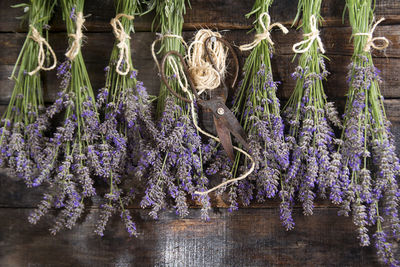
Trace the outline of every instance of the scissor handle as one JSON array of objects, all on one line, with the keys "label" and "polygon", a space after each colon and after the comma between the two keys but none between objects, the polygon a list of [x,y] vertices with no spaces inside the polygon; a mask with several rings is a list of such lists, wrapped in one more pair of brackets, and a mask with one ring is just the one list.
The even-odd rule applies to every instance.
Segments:
[{"label": "scissor handle", "polygon": [[[205,40],[204,44],[206,53],[215,70],[220,71],[217,67],[213,59],[209,50],[208,45],[209,41],[212,41],[217,40],[221,42],[226,46],[227,46],[234,60],[235,66],[235,71],[234,80],[231,86],[233,89],[237,81],[239,73],[239,61],[237,55],[234,50],[230,43],[223,38],[215,36],[210,36]],[[226,85],[223,79],[221,82],[225,87]]]},{"label": "scissor handle", "polygon": [[196,100],[198,97],[198,95],[193,83],[193,82],[189,74],[188,68],[186,63],[184,59],[180,53],[172,50],[172,51],[167,52],[164,56],[162,60],[161,67],[161,78],[167,88],[174,96],[187,103],[191,103],[192,101],[191,99],[184,97],[179,94],[174,90],[173,90],[169,84],[164,72],[166,60],[170,55],[174,55],[178,57],[181,62],[182,66],[183,64],[184,73],[189,81],[189,84],[192,89],[194,96],[195,94]]}]

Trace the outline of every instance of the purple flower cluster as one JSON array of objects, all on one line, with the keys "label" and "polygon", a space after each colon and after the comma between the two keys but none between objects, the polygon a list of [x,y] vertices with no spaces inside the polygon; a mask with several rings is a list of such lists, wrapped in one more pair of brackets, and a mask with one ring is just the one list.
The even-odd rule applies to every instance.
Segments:
[{"label": "purple flower cluster", "polygon": [[[86,86],[74,89],[74,84],[70,84],[59,93],[58,98],[31,126],[31,139],[37,140],[41,138],[45,140],[43,144],[35,146],[40,156],[36,157],[38,174],[32,182],[32,186],[38,186],[44,184],[49,188],[38,208],[29,216],[30,223],[37,223],[40,218],[48,212],[50,208],[55,208],[60,210],[53,226],[50,230],[53,235],[64,228],[71,229],[84,211],[84,200],[95,195],[94,181],[92,177],[93,168],[88,157],[90,145],[94,143],[98,136],[98,114],[94,106],[93,100],[90,96],[90,89]],[[70,63],[63,63],[59,69],[58,74],[63,83],[65,77],[70,77]],[[65,116],[61,125],[52,125],[53,119],[61,116]],[[81,106],[76,99],[84,99]],[[45,132],[45,136],[41,136],[41,132]]]},{"label": "purple flower cluster", "polygon": [[[285,142],[283,121],[280,114],[280,102],[276,95],[277,88],[280,82],[275,82],[273,78],[270,58],[272,58],[272,49],[268,43],[262,42],[253,50],[246,62],[244,69],[244,79],[240,82],[238,91],[234,101],[233,110],[239,117],[244,128],[248,135],[249,151],[255,162],[255,167],[253,172],[245,179],[232,186],[229,193],[230,199],[235,199],[234,196],[239,196],[244,205],[248,205],[254,197],[257,201],[262,202],[269,198],[273,198],[279,193],[281,181],[281,172],[287,169],[289,162],[289,148],[287,143]],[[234,163],[231,176],[235,176],[239,173],[244,173],[249,167],[245,159],[237,155]],[[261,4],[264,8],[271,4],[266,2]],[[235,204],[237,208],[237,202]]]},{"label": "purple flower cluster", "polygon": [[308,55],[303,54],[300,60],[302,64],[298,66],[292,75],[297,81],[295,90],[284,112],[289,130],[288,134],[286,138],[291,150],[290,161],[290,165],[287,172],[284,176],[281,194],[282,203],[281,208],[281,217],[288,221],[283,222],[287,229],[293,228],[293,222],[290,209],[297,196],[303,206],[303,214],[312,216],[314,201],[317,192],[322,197],[326,197],[328,189],[332,189],[330,193],[330,198],[339,198],[341,192],[337,190],[337,176],[341,165],[340,163],[341,155],[335,152],[336,144],[341,143],[335,137],[332,125],[341,127],[341,123],[337,112],[332,103],[326,102],[326,97],[323,88],[322,82],[329,73],[326,69],[322,55],[315,59]]},{"label": "purple flower cluster", "polygon": [[188,213],[188,205],[187,201],[188,195],[193,199],[199,201],[203,204],[202,217],[208,219],[207,211],[210,207],[208,196],[197,196],[193,193],[198,190],[205,190],[209,180],[204,176],[203,165],[211,156],[214,150],[213,144],[203,145],[200,137],[191,120],[190,114],[186,114],[180,106],[175,103],[175,99],[168,97],[165,103],[165,109],[157,127],[150,120],[147,128],[150,140],[146,142],[142,152],[138,167],[136,169],[136,174],[139,178],[145,175],[147,180],[147,187],[145,191],[145,195],[140,203],[143,208],[152,207],[150,214],[154,219],[158,219],[158,213],[167,206],[167,199],[172,199],[174,203],[173,205],[178,215],[184,218]]},{"label": "purple flower cluster", "polygon": [[[38,147],[41,143],[41,139],[32,139],[31,134],[33,130],[32,124],[44,109],[43,102],[42,82],[40,76],[40,72],[36,72],[32,75],[28,74],[36,68],[38,64],[39,46],[36,41],[32,38],[32,31],[29,31],[19,55],[11,75],[11,79],[15,81],[12,95],[7,109],[3,115],[0,124],[0,167],[7,168],[12,174],[25,181],[28,186],[32,186],[32,182],[37,172],[36,168],[38,153]],[[36,29],[43,37],[48,29],[48,23],[51,17],[54,5],[49,1],[41,1],[29,3],[30,9],[25,13],[24,17],[30,24],[35,26]]]},{"label": "purple flower cluster", "polygon": [[342,167],[340,171],[339,179],[340,197],[336,202],[341,205],[340,214],[347,216],[352,213],[354,223],[357,227],[361,246],[368,246],[370,242],[367,225],[376,225],[377,231],[374,236],[378,254],[383,261],[394,266],[398,264],[393,255],[391,239],[398,239],[400,235],[400,223],[398,214],[399,192],[397,178],[400,173],[400,167],[399,160],[396,154],[393,135],[390,131],[390,124],[385,115],[383,104],[383,98],[379,91],[379,72],[373,65],[370,58],[363,56],[358,56],[350,66],[349,75],[350,90],[344,116],[343,143],[340,147]]},{"label": "purple flower cluster", "polygon": [[[72,228],[84,212],[85,200],[95,196],[102,202],[99,220],[95,232],[102,236],[110,216],[118,212],[130,236],[136,236],[136,227],[127,207],[135,196],[132,186],[124,177],[133,169],[142,145],[141,134],[146,132],[145,127],[151,123],[151,111],[149,97],[142,83],[136,80],[137,71],[132,68],[128,76],[119,75],[115,69],[119,52],[118,42],[115,43],[106,75],[106,87],[100,91],[96,99],[92,90],[84,61],[80,52],[71,60],[67,60],[58,66],[57,71],[61,90],[56,101],[39,116],[26,128],[29,132],[28,141],[30,154],[35,159],[34,164],[35,175],[30,179],[30,186],[46,185],[47,189],[39,206],[29,217],[30,223],[37,223],[50,209],[57,209],[58,211],[51,233],[55,234],[64,228]],[[82,13],[83,1],[61,1],[65,19],[75,23],[77,13]],[[135,14],[138,7],[136,2],[119,3],[117,7],[127,9]],[[6,132],[8,140],[13,138],[23,146],[24,140],[18,135],[11,135]],[[68,33],[75,31],[74,23],[67,23]],[[132,21],[126,20],[127,25],[132,28]],[[31,170],[28,165],[24,172]],[[103,193],[105,185],[109,188]],[[3,153],[9,153],[7,148]]]},{"label": "purple flower cluster", "polygon": [[[142,82],[136,80],[137,71],[133,70],[128,76],[119,76],[115,71],[113,60],[107,70],[107,77],[114,75],[118,75],[118,79],[123,79],[125,84],[130,87],[122,88],[116,88],[116,84],[112,83],[106,88],[100,90],[97,97],[96,105],[103,115],[103,121],[99,126],[99,131],[102,138],[99,142],[90,147],[89,156],[92,165],[97,167],[94,170],[95,175],[102,178],[103,182],[108,185],[109,190],[104,196],[104,203],[101,207],[101,215],[96,227],[95,233],[103,236],[106,224],[113,213],[119,212],[130,236],[136,236],[136,228],[126,207],[129,202],[133,199],[134,195],[131,183],[125,179],[134,169],[134,163],[138,161],[138,155],[143,147],[141,133],[147,132],[147,125],[152,125],[151,120],[152,113],[148,94]],[[122,201],[125,197],[127,201]]]},{"label": "purple flower cluster", "polygon": [[10,122],[10,119],[3,119],[2,124],[4,125],[0,130],[1,137],[0,138],[0,150],[1,148],[0,157],[0,167],[7,167],[13,175],[17,176],[18,178],[23,179],[27,186],[32,186],[32,178],[35,172],[35,163],[32,157],[33,156],[29,148],[29,144],[26,139],[26,131],[25,127],[23,123],[18,121]]},{"label": "purple flower cluster", "polygon": [[[256,198],[259,202],[263,202],[268,198],[273,198],[279,193],[280,176],[281,172],[287,168],[289,163],[289,150],[284,138],[284,127],[280,113],[280,104],[276,94],[277,86],[278,82],[274,82],[271,72],[265,73],[265,65],[262,64],[254,80],[263,82],[253,82],[253,86],[250,91],[246,105],[245,115],[248,119],[248,127],[250,152],[256,164],[254,171],[248,179],[255,181]],[[257,99],[256,103],[251,99]],[[241,186],[248,189],[248,186]]]}]

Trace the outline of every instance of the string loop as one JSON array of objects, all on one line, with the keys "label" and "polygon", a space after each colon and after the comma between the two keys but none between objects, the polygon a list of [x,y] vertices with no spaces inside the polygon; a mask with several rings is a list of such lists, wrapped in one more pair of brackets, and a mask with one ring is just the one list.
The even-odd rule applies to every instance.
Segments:
[{"label": "string loop", "polygon": [[[375,31],[377,26],[383,21],[386,19],[383,17],[378,21],[376,22],[368,33],[355,33],[354,36],[368,36],[367,41],[364,48],[364,52],[369,52],[371,51],[371,47],[377,50],[382,50],[386,49],[389,45],[389,40],[385,37],[373,37],[374,31]],[[375,45],[376,41],[381,41],[384,43],[380,44],[376,44]]]},{"label": "string loop", "polygon": [[161,73],[161,67],[157,59],[157,58],[155,50],[155,45],[159,42],[163,40],[165,38],[176,38],[180,40],[186,46],[184,47],[188,47],[182,36],[174,34],[165,34],[157,33],[155,34],[159,37],[158,38],[154,40],[151,46],[151,51],[153,59],[155,62],[159,73]]},{"label": "string loop", "polygon": [[[118,42],[117,46],[119,49],[119,58],[116,67],[116,72],[121,75],[123,76],[127,75],[130,69],[129,50],[128,42],[127,41],[131,39],[131,38],[128,33],[126,33],[122,24],[120,20],[121,17],[125,17],[129,20],[133,20],[135,16],[131,16],[126,14],[118,13],[116,17],[112,19],[110,23],[113,29],[114,36],[118,39],[119,43]],[[123,64],[125,62],[126,66],[125,70],[122,70]]]},{"label": "string loop", "polygon": [[[33,34],[29,37],[33,40],[38,43],[39,47],[38,58],[38,66],[32,71],[28,73],[31,76],[35,74],[42,69],[43,70],[47,71],[51,70],[55,68],[57,63],[57,58],[53,50],[50,45],[45,38],[42,37],[37,29],[31,24],[30,26],[32,33]],[[45,67],[44,64],[46,58],[46,54],[44,48],[45,45],[53,58],[53,64],[49,67]]]}]

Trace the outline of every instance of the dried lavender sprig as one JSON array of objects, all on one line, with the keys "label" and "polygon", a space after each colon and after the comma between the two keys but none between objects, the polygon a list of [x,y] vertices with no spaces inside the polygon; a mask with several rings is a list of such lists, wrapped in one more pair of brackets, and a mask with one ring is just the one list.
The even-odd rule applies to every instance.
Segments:
[{"label": "dried lavender sprig", "polygon": [[[146,142],[147,148],[143,149],[137,172],[140,176],[147,172],[147,188],[141,203],[142,207],[152,207],[150,214],[154,219],[158,217],[159,211],[166,207],[168,199],[172,199],[178,215],[183,216],[187,215],[188,211],[187,197],[195,198],[194,191],[199,190],[205,190],[208,182],[203,173],[203,160],[208,157],[202,153],[211,150],[208,146],[203,144],[200,137],[191,120],[190,106],[170,94],[165,85],[162,83],[157,101],[157,116],[159,120],[158,125],[151,126],[151,121],[147,126],[149,130],[150,142]],[[181,38],[183,23],[183,16],[186,11],[186,0],[170,0],[164,1],[156,0],[156,19],[159,24],[161,32],[161,45],[160,54],[164,55],[170,51],[177,51],[184,55],[184,49]],[[171,65],[170,61],[167,61],[164,72],[173,90],[179,93],[183,93],[179,83],[178,78]],[[195,197],[203,204],[202,217],[208,219],[209,200],[207,196]]]},{"label": "dried lavender sprig", "polygon": [[[276,95],[276,91],[279,83],[273,80],[271,62],[273,48],[267,40],[263,40],[257,46],[253,48],[245,63],[244,70],[245,74],[236,97],[233,108],[236,114],[240,114],[240,121],[249,136],[249,141],[252,155],[256,163],[256,168],[246,181],[239,182],[238,187],[238,193],[245,204],[253,197],[252,187],[254,187],[256,192],[255,194],[258,201],[263,201],[267,198],[272,198],[278,193],[280,181],[280,173],[288,167],[288,147],[284,139],[283,132],[283,123],[280,114],[280,102]],[[256,0],[252,10],[246,17],[254,15],[258,18],[268,12],[273,0],[264,1]],[[237,154],[233,167],[233,175],[235,176],[242,159]],[[254,28],[257,34],[262,34],[264,29],[257,18]],[[248,180],[254,180],[254,185],[248,184]]]},{"label": "dried lavender sprig", "polygon": [[360,245],[367,246],[371,243],[366,225],[373,225],[377,227],[374,236],[378,257],[381,261],[391,266],[399,266],[399,260],[395,258],[393,243],[400,237],[400,223],[398,215],[399,196],[398,181],[400,166],[395,150],[394,138],[390,130],[390,123],[386,117],[382,95],[379,86],[381,82],[378,69],[374,66],[370,48],[367,43],[369,38],[364,33],[369,33],[374,24],[374,1],[347,0],[346,4],[349,14],[350,23],[352,27],[354,48],[352,62],[349,67],[349,90],[344,117],[344,127],[342,133],[343,145],[340,146],[339,151],[343,156],[342,161],[343,167],[340,182],[342,197],[340,214],[347,215],[351,212],[353,216],[353,220],[358,229]]},{"label": "dried lavender sprig", "polygon": [[[332,104],[328,103],[323,87],[323,82],[329,73],[326,69],[323,53],[317,39],[312,39],[310,48],[304,50],[299,59],[299,64],[292,76],[297,80],[295,89],[284,109],[284,114],[286,118],[286,122],[289,126],[287,140],[291,148],[290,165],[281,185],[281,193],[282,201],[287,204],[282,205],[281,213],[283,218],[288,218],[288,222],[283,222],[287,230],[293,228],[294,224],[291,218],[291,207],[296,197],[302,202],[304,214],[310,216],[313,212],[313,205],[317,189],[321,196],[325,197],[326,193],[335,183],[336,176],[332,174],[331,165],[335,144],[335,139],[332,124],[340,125],[340,121],[337,117],[337,113],[334,109]],[[299,20],[302,13],[302,22],[301,26],[305,35],[305,40],[309,39],[308,34],[313,31],[313,18],[320,19],[321,0],[314,0],[310,1],[300,0],[298,6],[298,11],[295,21]],[[304,43],[300,50],[307,47],[309,43]]]},{"label": "dried lavender sprig", "polygon": [[10,168],[15,175],[24,180],[27,186],[32,186],[32,181],[40,155],[41,138],[38,139],[34,137],[42,134],[42,132],[34,133],[32,124],[43,110],[44,106],[42,87],[42,82],[40,78],[40,72],[28,74],[38,66],[39,45],[36,41],[32,39],[32,29],[35,28],[42,35],[44,32],[47,40],[48,23],[52,15],[56,1],[42,0],[36,0],[29,3],[16,5],[12,7],[24,8],[26,13],[24,17],[30,26],[28,33],[13,70],[11,77],[15,82],[13,92],[7,109],[2,116],[0,128],[0,166]]},{"label": "dried lavender sprig", "polygon": [[[101,89],[97,97],[97,105],[104,113],[103,121],[100,126],[100,131],[103,137],[97,147],[107,147],[107,154],[103,154],[101,161],[100,168],[96,170],[96,175],[100,176],[108,185],[109,189],[103,200],[107,204],[102,205],[102,215],[99,220],[95,231],[98,235],[103,235],[107,222],[113,212],[119,211],[128,231],[131,236],[136,236],[136,229],[126,208],[122,200],[123,196],[132,190],[126,179],[128,174],[132,174],[132,171],[138,160],[138,155],[142,149],[143,139],[146,139],[147,125],[152,125],[151,120],[152,111],[151,108],[150,98],[142,82],[137,80],[137,71],[133,67],[131,52],[131,43],[129,38],[125,39],[127,50],[127,59],[123,60],[121,65],[117,66],[120,54],[120,40],[116,40],[111,54],[109,66],[105,67],[106,75],[106,82],[105,87]],[[123,14],[129,16],[133,16],[141,13],[140,7],[137,1],[121,0],[115,0],[116,14]],[[133,21],[124,16],[120,18],[122,27],[126,34],[134,31],[133,25]],[[121,75],[122,70],[127,70],[127,75]],[[117,71],[116,67],[120,68],[120,72]],[[119,197],[109,197],[117,195]]]},{"label": "dried lavender sprig", "polygon": [[[96,150],[94,145],[99,137],[99,116],[96,106],[95,99],[84,61],[80,49],[75,57],[71,57],[58,67],[58,76],[61,80],[59,97],[55,102],[37,122],[38,127],[45,127],[53,117],[62,112],[63,119],[61,125],[57,125],[56,130],[49,139],[44,149],[44,155],[40,163],[40,173],[34,181],[33,185],[38,186],[44,183],[50,186],[43,200],[50,202],[49,206],[60,210],[53,226],[50,230],[53,235],[64,228],[72,228],[84,211],[84,200],[96,194],[92,174],[96,167],[96,159],[108,150],[104,147],[100,150]],[[79,31],[76,27],[77,21],[83,18],[82,14],[84,4],[84,0],[76,0],[72,1],[62,0],[61,4],[63,16],[66,22],[68,35],[73,37]],[[30,222],[36,222],[44,212],[39,213],[35,212],[30,217]],[[51,127],[46,130],[51,131]]]},{"label": "dried lavender sprig", "polygon": [[201,202],[203,206],[202,215],[203,219],[208,219],[207,211],[210,207],[209,200],[207,196],[196,197],[194,192],[198,190],[205,190],[209,180],[204,176],[203,163],[212,158],[210,155],[215,151],[215,143],[203,144],[197,131],[188,115],[177,116],[175,115],[182,112],[182,108],[176,103],[174,97],[168,97],[165,106],[165,110],[158,127],[151,128],[150,134],[154,139],[146,143],[146,147],[142,152],[142,156],[138,168],[137,173],[142,175],[145,174],[148,180],[144,198],[141,203],[142,208],[149,207],[153,208],[149,215],[156,219],[158,218],[158,213],[166,207],[169,197],[175,202],[174,206],[178,215],[182,217],[188,215],[188,205],[186,199],[188,196]]}]

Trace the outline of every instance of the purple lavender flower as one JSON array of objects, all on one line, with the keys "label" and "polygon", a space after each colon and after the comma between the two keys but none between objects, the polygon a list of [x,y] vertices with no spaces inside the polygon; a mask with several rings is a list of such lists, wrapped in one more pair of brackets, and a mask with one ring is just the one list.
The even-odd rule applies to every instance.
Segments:
[{"label": "purple lavender flower", "polygon": [[[141,151],[141,156],[137,170],[137,175],[143,175],[145,169],[148,177],[147,187],[141,203],[142,208],[148,207],[152,208],[150,214],[154,219],[158,219],[158,213],[166,207],[168,196],[175,202],[174,206],[178,215],[184,218],[188,213],[188,208],[186,199],[190,196],[198,200],[203,204],[202,215],[204,219],[208,218],[207,212],[210,206],[208,197],[200,197],[193,194],[197,190],[205,190],[208,180],[204,176],[202,172],[202,166],[204,166],[204,160],[211,157],[211,146],[202,144],[201,139],[193,125],[189,114],[182,114],[182,109],[174,103],[173,98],[167,98],[164,113],[160,120],[158,128],[148,119],[146,123],[149,134],[147,137],[149,140]],[[202,151],[206,152],[203,158],[199,156]]]}]

